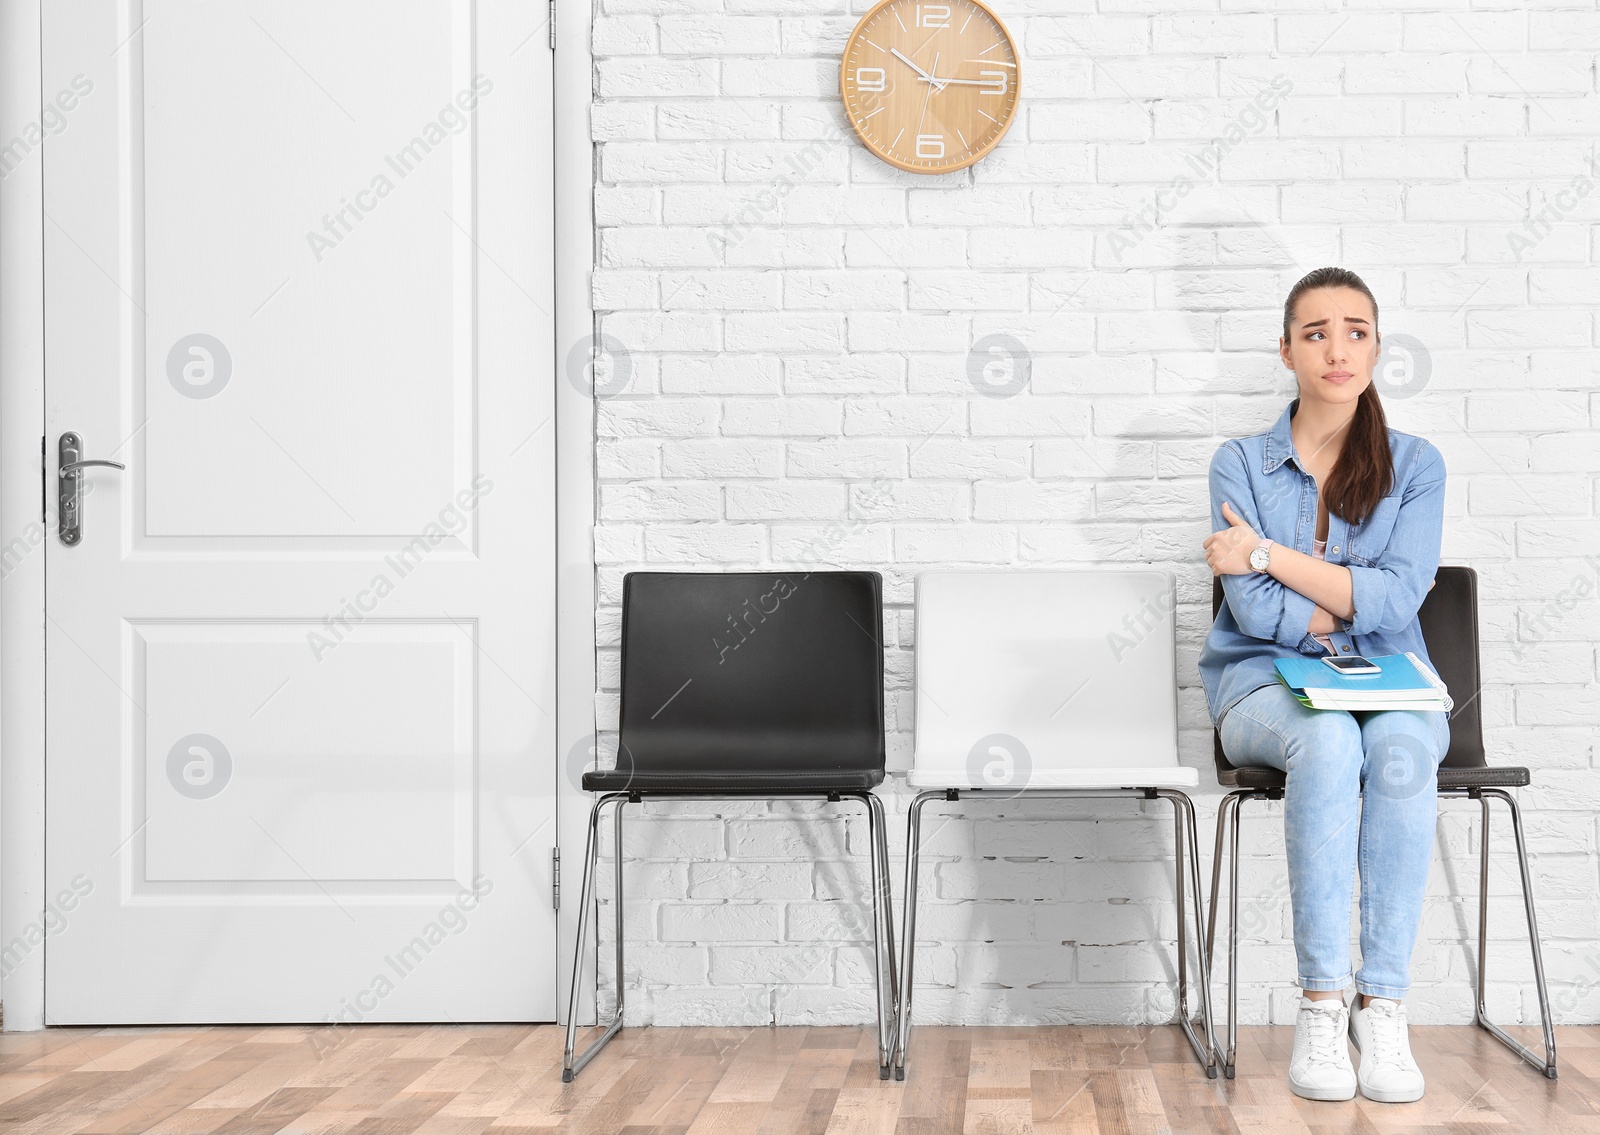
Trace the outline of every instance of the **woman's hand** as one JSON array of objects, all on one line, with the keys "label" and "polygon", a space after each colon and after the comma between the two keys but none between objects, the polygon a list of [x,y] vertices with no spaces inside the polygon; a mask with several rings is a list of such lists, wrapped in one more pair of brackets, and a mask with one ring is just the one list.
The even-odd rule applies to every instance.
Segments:
[{"label": "woman's hand", "polygon": [[1261,537],[1241,518],[1233,511],[1229,502],[1224,501],[1222,505],[1223,516],[1230,524],[1229,528],[1211,534],[1204,541],[1207,562],[1214,576],[1228,574],[1244,574],[1253,570],[1249,565],[1249,555],[1261,541]]}]

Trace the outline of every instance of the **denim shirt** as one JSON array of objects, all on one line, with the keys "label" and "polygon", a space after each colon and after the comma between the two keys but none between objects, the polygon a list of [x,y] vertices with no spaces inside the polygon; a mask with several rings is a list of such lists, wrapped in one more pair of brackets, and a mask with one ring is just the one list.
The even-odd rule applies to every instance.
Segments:
[{"label": "denim shirt", "polygon": [[[1337,653],[1382,656],[1412,652],[1431,667],[1417,614],[1439,566],[1446,472],[1442,454],[1426,439],[1389,429],[1395,484],[1363,523],[1352,526],[1330,510],[1324,561],[1350,568],[1353,614],[1328,635]],[[1263,572],[1221,575],[1225,599],[1206,638],[1198,662],[1212,723],[1218,728],[1227,710],[1247,693],[1277,681],[1274,665],[1276,658],[1329,653],[1307,629],[1315,603]],[[1296,397],[1268,432],[1224,442],[1213,455],[1209,470],[1212,532],[1230,527],[1221,511],[1223,500],[1262,537],[1313,556],[1319,489],[1295,451],[1289,422],[1301,399]]]}]

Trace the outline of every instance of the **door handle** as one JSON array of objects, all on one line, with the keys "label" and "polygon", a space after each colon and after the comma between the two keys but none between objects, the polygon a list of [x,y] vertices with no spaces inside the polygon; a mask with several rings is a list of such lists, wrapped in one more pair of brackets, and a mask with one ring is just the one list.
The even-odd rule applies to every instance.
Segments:
[{"label": "door handle", "polygon": [[91,466],[103,466],[116,468],[120,470],[126,468],[125,464],[109,460],[94,459],[92,460],[78,460],[63,466],[60,471],[60,476],[64,478],[76,475],[77,470]]},{"label": "door handle", "polygon": [[73,432],[62,433],[59,442],[58,512],[59,516],[59,537],[64,544],[74,545],[81,540],[80,520],[83,478],[82,470],[93,465],[125,469],[123,463],[107,460],[81,458],[81,438]]}]

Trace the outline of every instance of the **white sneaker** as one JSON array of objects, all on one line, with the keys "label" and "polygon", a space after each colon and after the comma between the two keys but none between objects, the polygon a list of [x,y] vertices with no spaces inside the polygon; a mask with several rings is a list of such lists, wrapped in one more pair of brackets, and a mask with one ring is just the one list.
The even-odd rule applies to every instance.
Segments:
[{"label": "white sneaker", "polygon": [[1289,1075],[1290,1088],[1295,1094],[1307,1099],[1337,1101],[1353,1099],[1357,1086],[1357,1078],[1346,1043],[1349,1011],[1341,997],[1313,1000],[1302,995],[1298,1009]]},{"label": "white sneaker", "polygon": [[1405,1007],[1391,999],[1373,998],[1365,1008],[1353,1008],[1350,1018],[1350,1036],[1361,1055],[1358,1078],[1361,1092],[1366,1098],[1379,1102],[1412,1102],[1424,1095],[1424,1078],[1410,1051]]}]

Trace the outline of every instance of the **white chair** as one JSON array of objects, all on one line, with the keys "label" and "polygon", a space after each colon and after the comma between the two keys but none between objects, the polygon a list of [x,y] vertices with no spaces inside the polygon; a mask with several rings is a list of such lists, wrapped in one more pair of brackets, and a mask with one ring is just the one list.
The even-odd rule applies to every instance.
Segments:
[{"label": "white chair", "polygon": [[[1170,799],[1175,809],[1178,1020],[1209,1078],[1217,1075],[1202,913],[1195,816],[1186,788],[1198,785],[1198,772],[1178,762],[1174,577],[1157,569],[1084,571],[936,571],[918,575],[916,606],[916,735],[910,785],[921,790],[910,805],[895,1076],[903,1081],[910,1034],[921,818],[924,805],[935,799],[997,802],[1020,797]],[[1192,894],[1198,977],[1205,1042],[1197,1035],[1189,1012],[1184,875]]]}]

